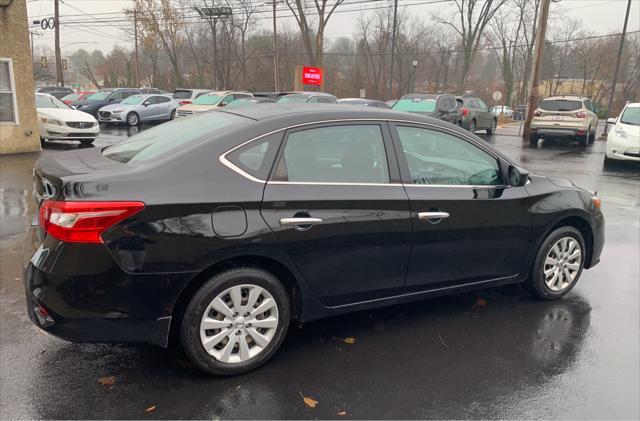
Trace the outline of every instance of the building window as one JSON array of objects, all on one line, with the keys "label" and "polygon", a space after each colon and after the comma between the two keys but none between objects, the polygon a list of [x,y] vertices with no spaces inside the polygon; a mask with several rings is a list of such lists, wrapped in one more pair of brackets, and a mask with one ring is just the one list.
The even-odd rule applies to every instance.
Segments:
[{"label": "building window", "polygon": [[13,74],[13,68],[11,59],[0,58],[0,123],[17,124],[18,122],[15,92],[15,86]]}]

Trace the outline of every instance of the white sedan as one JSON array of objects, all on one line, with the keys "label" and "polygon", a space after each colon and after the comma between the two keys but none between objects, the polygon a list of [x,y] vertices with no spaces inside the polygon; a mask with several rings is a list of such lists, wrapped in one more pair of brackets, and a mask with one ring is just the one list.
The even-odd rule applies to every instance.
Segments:
[{"label": "white sedan", "polygon": [[36,105],[39,122],[41,140],[50,140],[79,141],[85,145],[91,144],[99,134],[100,130],[99,123],[92,115],[76,110],[54,97],[48,94],[36,93]]},{"label": "white sedan", "polygon": [[611,160],[640,161],[640,103],[628,103],[625,107],[620,115],[617,119],[611,118],[606,121],[610,125],[606,149],[605,162],[610,162]]}]

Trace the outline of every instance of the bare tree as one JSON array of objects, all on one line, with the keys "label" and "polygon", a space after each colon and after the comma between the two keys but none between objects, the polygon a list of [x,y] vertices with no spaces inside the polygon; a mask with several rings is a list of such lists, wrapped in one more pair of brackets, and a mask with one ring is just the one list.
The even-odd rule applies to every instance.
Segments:
[{"label": "bare tree", "polygon": [[337,7],[344,3],[345,0],[335,0],[333,4],[329,5],[327,0],[313,0],[314,8],[317,15],[317,28],[315,31],[315,45],[313,45],[311,40],[313,31],[310,26],[306,2],[303,0],[285,0],[287,5],[293,14],[298,25],[310,65],[317,66],[322,66],[323,62],[324,40],[324,33],[326,26]]},{"label": "bare tree", "polygon": [[512,100],[514,88],[514,63],[523,24],[522,16],[516,17],[512,11],[503,8],[496,13],[493,20],[490,22],[491,32],[487,38],[492,47],[498,62],[504,83],[505,98],[504,103],[508,105],[512,105]]},{"label": "bare tree", "polygon": [[436,17],[436,20],[451,27],[460,37],[460,42],[463,52],[462,74],[459,83],[458,90],[461,94],[464,92],[472,63],[477,51],[485,29],[495,14],[508,0],[453,0],[457,8],[456,14],[459,18],[459,25],[453,23],[446,19]]}]

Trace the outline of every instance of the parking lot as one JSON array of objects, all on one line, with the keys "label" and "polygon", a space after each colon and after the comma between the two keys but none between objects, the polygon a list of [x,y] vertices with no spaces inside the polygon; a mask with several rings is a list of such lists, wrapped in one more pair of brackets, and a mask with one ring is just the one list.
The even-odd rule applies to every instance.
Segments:
[{"label": "parking lot", "polygon": [[[243,419],[304,418],[618,418],[637,419],[640,415],[640,168],[636,165],[603,166],[605,142],[599,140],[586,148],[547,141],[534,149],[517,136],[518,125],[500,128],[495,136],[480,135],[533,173],[571,179],[577,184],[599,194],[606,219],[606,241],[600,264],[583,273],[579,285],[562,300],[551,302],[535,301],[518,286],[475,292],[341,316],[292,327],[279,353],[264,367],[239,377],[217,378],[200,373],[179,354],[147,345],[70,344],[39,331],[28,319],[21,278],[23,234],[33,215],[31,168],[38,157],[80,147],[72,143],[48,143],[41,153],[0,156],[0,259],[0,364],[3,374],[0,386],[0,418],[239,418]],[[125,139],[143,128],[105,127],[93,147],[103,147]],[[318,402],[314,409],[305,403],[304,396]]]}]

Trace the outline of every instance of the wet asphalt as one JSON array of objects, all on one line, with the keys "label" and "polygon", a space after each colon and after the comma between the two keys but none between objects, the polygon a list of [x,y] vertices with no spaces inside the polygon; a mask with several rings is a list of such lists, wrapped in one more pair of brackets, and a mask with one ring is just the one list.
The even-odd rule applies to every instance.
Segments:
[{"label": "wet asphalt", "polygon": [[[32,217],[31,170],[37,157],[79,147],[74,144],[48,144],[42,153],[0,156],[0,419],[50,418],[237,418],[248,419],[297,418],[413,418],[615,418],[636,419],[640,418],[640,167],[636,165],[603,166],[605,142],[599,140],[587,148],[548,142],[533,148],[516,136],[517,127],[500,128],[495,136],[483,137],[534,173],[571,178],[580,186],[599,192],[606,221],[606,241],[600,264],[583,273],[579,284],[562,300],[551,302],[536,301],[516,285],[331,318],[291,328],[283,346],[266,366],[240,377],[218,378],[199,373],[179,354],[151,346],[139,345],[70,344],[37,330],[28,319],[20,276],[24,232]],[[104,128],[95,145],[99,147],[117,142],[133,134],[130,128]],[[319,402],[314,409],[304,404],[303,396]],[[114,384],[100,385],[99,379],[113,376]],[[346,343],[343,338],[355,338],[355,344]]]}]

